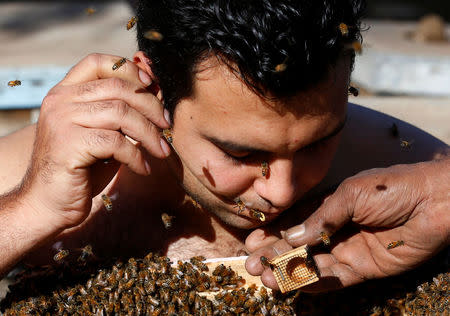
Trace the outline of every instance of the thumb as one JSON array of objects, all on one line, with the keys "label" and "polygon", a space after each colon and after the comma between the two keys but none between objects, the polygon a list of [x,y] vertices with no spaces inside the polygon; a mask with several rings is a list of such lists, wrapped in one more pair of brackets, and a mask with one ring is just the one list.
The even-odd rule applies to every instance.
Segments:
[{"label": "thumb", "polygon": [[349,193],[349,192],[345,187],[341,185],[334,194],[326,198],[320,207],[308,218],[301,224],[293,227],[287,230],[283,237],[292,247],[298,247],[306,244],[312,246],[316,245],[322,242],[321,232],[330,237],[348,222],[352,219],[355,202],[354,195]]}]

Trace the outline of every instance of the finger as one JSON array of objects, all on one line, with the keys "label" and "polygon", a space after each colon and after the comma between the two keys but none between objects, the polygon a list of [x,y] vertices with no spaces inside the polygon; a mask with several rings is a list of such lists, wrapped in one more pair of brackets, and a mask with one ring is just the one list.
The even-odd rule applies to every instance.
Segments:
[{"label": "finger", "polygon": [[73,123],[89,128],[115,130],[119,131],[137,141],[141,142],[144,147],[154,156],[160,158],[165,158],[170,152],[169,145],[160,137],[160,131],[152,122],[148,120],[140,113],[130,106],[125,102],[121,100],[108,100],[104,101],[84,103],[74,105],[75,109],[71,115]]},{"label": "finger", "polygon": [[119,56],[95,53],[87,56],[71,69],[65,77],[59,84],[63,86],[72,85],[106,78],[115,77],[131,82],[141,87],[146,87],[151,84],[151,80],[149,76],[142,71],[140,72],[140,68],[135,64],[128,60],[115,70],[113,70],[113,66],[124,57]]},{"label": "finger", "polygon": [[136,93],[137,86],[134,84],[125,80],[117,78],[108,78],[81,84],[74,85],[69,87],[56,87],[55,93],[58,89],[63,91],[58,91],[62,94],[73,96],[71,100],[77,103],[93,102],[107,100],[122,100],[139,112],[156,125],[161,128],[166,128],[170,127],[164,116],[164,109],[162,104],[159,99],[150,93]]},{"label": "finger", "polygon": [[282,239],[266,247],[260,248],[251,254],[247,259],[245,265],[246,270],[252,275],[256,276],[261,275],[266,267],[263,266],[261,262],[261,257],[263,256],[270,260],[274,257],[286,252],[292,250],[292,247],[284,240]]},{"label": "finger", "polygon": [[320,234],[323,233],[330,237],[343,226],[352,219],[353,213],[353,199],[349,197],[345,189],[340,186],[334,194],[328,197],[320,207],[307,219],[302,224],[293,227],[287,230],[284,237],[288,243],[294,247],[298,247],[306,244],[311,245],[316,245],[324,241],[323,240]]},{"label": "finger", "polygon": [[99,160],[102,160],[111,158],[127,166],[137,174],[146,175],[150,174],[150,167],[139,147],[133,144],[122,134],[116,131],[80,128],[81,130],[81,135],[80,139],[82,148],[81,150],[84,160],[75,163],[70,167],[75,168],[84,168],[93,164]]},{"label": "finger", "polygon": [[249,234],[245,241],[245,245],[246,249],[252,253],[253,252],[260,248],[268,246],[274,243],[279,240],[281,239],[272,233],[268,231],[264,228],[258,228],[253,231],[253,232]]}]

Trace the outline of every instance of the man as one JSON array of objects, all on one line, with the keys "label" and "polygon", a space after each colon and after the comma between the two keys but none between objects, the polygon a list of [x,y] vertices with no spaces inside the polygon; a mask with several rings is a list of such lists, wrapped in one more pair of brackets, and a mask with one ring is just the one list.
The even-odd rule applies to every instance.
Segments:
[{"label": "man", "polygon": [[[47,263],[59,249],[69,249],[74,256],[81,247],[91,243],[97,256],[142,255],[149,251],[160,251],[175,259],[202,254],[208,257],[234,256],[244,248],[244,241],[250,229],[269,223],[274,230],[286,229],[295,224],[302,209],[293,205],[307,194],[320,193],[357,172],[368,168],[433,159],[447,145],[417,129],[384,115],[347,103],[349,85],[354,56],[354,42],[359,39],[359,28],[363,5],[362,1],[328,1],[308,3],[301,1],[192,1],[142,1],[138,11],[138,41],[140,51],[122,65],[118,56],[92,54],[74,66],[64,79],[50,91],[43,102],[38,123],[0,140],[1,189],[0,238],[4,255],[0,260],[0,272],[4,273],[20,260],[37,263]],[[388,135],[393,122],[400,126],[401,135],[414,140],[413,146],[401,152],[400,139]],[[162,211],[175,217],[172,230],[166,230],[161,220]],[[161,137],[161,130],[170,128],[172,143]],[[103,194],[112,201],[112,210],[106,210],[102,198]],[[198,209],[190,201],[190,197],[203,207]],[[347,33],[340,28],[342,22],[348,26]]]}]

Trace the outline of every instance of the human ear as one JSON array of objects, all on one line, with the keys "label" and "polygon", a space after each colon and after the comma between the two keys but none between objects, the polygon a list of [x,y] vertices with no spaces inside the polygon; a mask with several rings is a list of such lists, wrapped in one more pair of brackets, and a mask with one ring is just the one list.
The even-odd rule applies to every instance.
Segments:
[{"label": "human ear", "polygon": [[143,71],[151,77],[152,83],[147,89],[153,94],[160,100],[162,100],[162,93],[158,83],[157,82],[157,78],[154,74],[151,68],[152,61],[151,60],[143,51],[139,51],[134,54],[133,58],[133,62]]}]

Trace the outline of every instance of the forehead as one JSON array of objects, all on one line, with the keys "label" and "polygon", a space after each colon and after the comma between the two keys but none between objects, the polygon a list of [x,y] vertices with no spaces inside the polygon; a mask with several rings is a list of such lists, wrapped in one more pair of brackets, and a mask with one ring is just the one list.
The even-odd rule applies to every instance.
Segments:
[{"label": "forehead", "polygon": [[[211,57],[200,64],[195,78],[192,96],[181,101],[176,110],[176,118],[182,116],[189,119],[194,126],[213,137],[219,138],[223,135],[236,139],[250,139],[264,143],[274,143],[273,139],[283,138],[292,140],[301,139],[303,134],[319,133],[318,127],[344,117],[347,100],[347,85],[350,67],[345,64],[336,66],[330,73],[329,77],[321,83],[292,97],[285,99],[265,98],[261,97],[245,85],[240,78],[230,71],[228,67]],[[271,137],[267,136],[269,129]],[[267,148],[270,144],[265,144]]]}]

